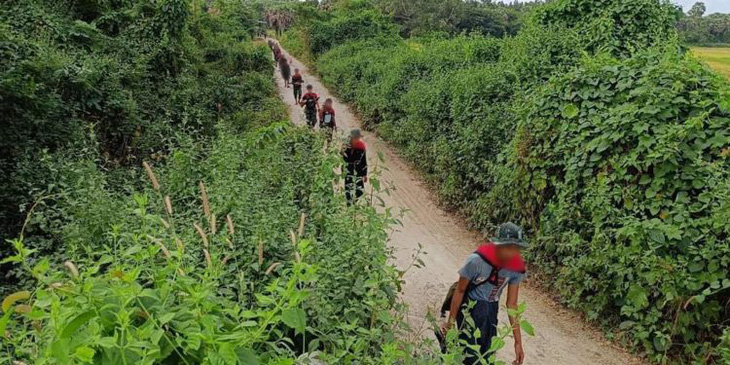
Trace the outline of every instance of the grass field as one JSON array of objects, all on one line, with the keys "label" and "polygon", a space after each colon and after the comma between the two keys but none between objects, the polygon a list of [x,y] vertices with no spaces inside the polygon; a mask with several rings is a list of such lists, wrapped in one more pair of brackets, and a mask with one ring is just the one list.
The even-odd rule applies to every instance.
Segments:
[{"label": "grass field", "polygon": [[712,68],[730,78],[730,47],[693,47],[692,52],[698,57],[707,63]]}]

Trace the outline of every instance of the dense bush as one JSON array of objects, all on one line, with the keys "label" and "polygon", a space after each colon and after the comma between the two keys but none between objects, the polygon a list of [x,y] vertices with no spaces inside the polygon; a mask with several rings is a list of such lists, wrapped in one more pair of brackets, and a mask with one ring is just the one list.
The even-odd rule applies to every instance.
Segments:
[{"label": "dense bush", "polygon": [[674,346],[683,347],[689,355],[705,356],[696,346],[711,341],[718,335],[714,327],[727,317],[730,282],[728,227],[720,212],[727,203],[724,186],[728,181],[727,149],[730,144],[730,114],[725,81],[692,59],[659,49],[620,62],[609,59],[593,60],[572,72],[556,78],[529,98],[524,115],[520,120],[508,167],[518,171],[512,180],[503,182],[511,187],[516,211],[539,232],[532,258],[570,306],[583,308],[591,319],[620,319],[620,330],[630,332],[634,344],[661,355]]},{"label": "dense bush", "polygon": [[[27,301],[4,304],[2,330],[6,333],[0,359],[25,359],[37,363],[166,363],[253,363],[256,358],[266,362],[321,350],[324,357],[355,356],[361,358],[377,352],[377,344],[394,340],[384,319],[395,297],[396,271],[386,264],[386,227],[390,219],[367,208],[360,211],[354,221],[341,196],[332,195],[333,167],[341,163],[336,154],[322,154],[322,141],[312,134],[280,124],[240,137],[226,125],[221,125],[220,136],[207,153],[205,147],[190,143],[176,150],[164,168],[156,169],[155,183],[146,183],[147,188],[117,197],[95,183],[86,183],[87,189],[69,189],[69,193],[85,196],[79,219],[74,219],[62,233],[67,248],[66,257],[76,264],[68,274],[58,270],[62,264],[52,258],[41,258],[19,240],[14,242],[19,254],[8,259],[29,270],[38,284]],[[196,181],[207,181],[204,194]],[[68,176],[68,182],[82,176]]]},{"label": "dense bush", "polygon": [[[81,164],[87,170],[97,169],[110,172],[112,188],[122,186],[129,169],[138,167],[143,158],[157,159],[167,154],[182,135],[205,139],[215,135],[218,118],[239,114],[242,107],[251,111],[257,110],[273,96],[269,77],[272,67],[266,47],[240,43],[250,37],[241,16],[252,12],[239,4],[225,3],[225,13],[205,13],[200,2],[165,1],[158,4],[142,1],[88,2],[60,1],[9,1],[0,8],[0,114],[3,125],[0,135],[0,174],[5,178],[0,188],[0,236],[11,237],[16,235],[30,207],[40,196],[57,194],[59,170],[70,161],[89,161]],[[61,249],[55,233],[70,217],[60,212],[51,226],[46,226],[27,238],[26,244],[48,253]],[[13,281],[14,270],[3,264],[3,283]],[[7,255],[10,249],[3,243],[0,254]],[[44,204],[55,205],[53,197]]]},{"label": "dense bush", "polygon": [[718,340],[728,314],[728,230],[727,159],[730,134],[727,83],[684,54],[675,41],[676,7],[664,1],[566,0],[551,2],[537,9],[517,37],[499,40],[476,37],[395,39],[387,37],[345,43],[320,56],[315,64],[324,81],[357,108],[366,124],[394,143],[433,182],[444,202],[464,213],[475,227],[486,230],[507,219],[522,221],[531,231],[535,244],[530,253],[534,272],[560,294],[566,305],[584,310],[590,319],[599,320],[611,334],[657,361],[668,355],[683,361],[719,361]]},{"label": "dense bush", "polygon": [[616,0],[563,0],[548,3],[544,6],[536,8],[530,20],[542,26],[556,25],[574,29],[580,34],[580,41],[579,46],[594,53],[605,52],[618,56],[626,56],[656,44],[661,44],[676,38],[675,25],[681,14],[680,8],[666,0],[634,0],[630,1]]}]

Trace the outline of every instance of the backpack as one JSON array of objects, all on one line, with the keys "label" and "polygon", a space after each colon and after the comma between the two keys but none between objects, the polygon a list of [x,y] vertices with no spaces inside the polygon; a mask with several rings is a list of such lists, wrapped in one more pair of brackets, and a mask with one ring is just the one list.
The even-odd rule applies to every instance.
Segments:
[{"label": "backpack", "polygon": [[[442,304],[440,314],[443,319],[446,315],[446,311],[450,311],[451,304],[453,297],[458,285],[458,280],[450,286],[448,290],[445,298]],[[461,309],[467,303],[468,299],[468,295],[470,291],[490,281],[491,280],[484,280],[477,283],[470,281],[460,304]],[[492,272],[496,275],[498,275],[499,269],[495,270],[493,265]],[[480,254],[480,258],[488,263],[490,262],[487,260]],[[492,277],[492,274],[489,275]]]},{"label": "backpack", "polygon": [[332,119],[333,117],[332,115],[329,111],[325,110],[323,114],[322,122],[321,123],[322,125],[327,127],[331,127],[332,123]]},{"label": "backpack", "polygon": [[[497,266],[496,247],[492,242],[481,246],[474,252],[476,254],[484,261],[492,267],[487,279],[479,283],[470,282],[465,293],[463,305],[465,302],[469,292],[473,289],[485,283],[490,283],[493,285],[499,285],[499,273],[501,269],[505,269],[520,273],[525,273],[525,264],[520,256],[515,257],[512,261],[502,266]],[[452,284],[442,305],[441,310],[441,316],[445,317],[445,312],[450,310],[450,304],[458,282],[453,284]]]},{"label": "backpack", "polygon": [[312,111],[316,110],[316,99],[314,96],[310,95],[306,98],[305,102],[305,106],[307,110],[311,112]]}]

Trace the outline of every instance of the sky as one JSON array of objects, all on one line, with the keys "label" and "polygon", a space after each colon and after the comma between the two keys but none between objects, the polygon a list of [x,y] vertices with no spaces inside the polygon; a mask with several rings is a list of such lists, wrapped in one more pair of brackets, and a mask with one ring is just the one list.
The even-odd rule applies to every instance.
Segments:
[{"label": "sky", "polygon": [[[707,14],[718,12],[723,13],[730,13],[730,0],[703,0],[707,8]],[[698,0],[675,0],[675,2],[682,6],[684,11],[687,12]]]}]

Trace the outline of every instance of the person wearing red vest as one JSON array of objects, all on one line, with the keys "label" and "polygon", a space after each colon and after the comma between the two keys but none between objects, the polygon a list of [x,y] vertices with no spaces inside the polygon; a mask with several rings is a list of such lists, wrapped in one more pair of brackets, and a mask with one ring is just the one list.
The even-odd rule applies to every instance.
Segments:
[{"label": "person wearing red vest", "polygon": [[348,206],[354,205],[357,201],[364,193],[364,185],[368,180],[368,172],[366,148],[365,142],[362,139],[362,135],[360,129],[353,129],[350,133],[350,140],[344,147],[342,153],[345,164],[344,168],[345,176],[345,195]]},{"label": "person wearing red vest", "polygon": [[[488,360],[492,337],[497,335],[499,300],[504,288],[507,287],[507,307],[517,311],[519,286],[526,276],[525,265],[521,255],[521,250],[527,247],[522,228],[512,223],[504,223],[498,227],[497,234],[490,243],[484,244],[468,257],[464,265],[459,272],[459,279],[451,301],[448,321],[443,325],[442,332],[445,333],[452,328],[455,321],[461,331],[466,313],[462,313],[462,303],[474,302],[473,308],[468,312],[480,334],[475,339],[473,327],[462,331],[460,337],[469,343],[479,347],[479,353],[467,348],[464,364],[480,363],[480,358]],[[524,360],[524,354],[520,326],[516,318],[509,316],[513,328],[515,357],[513,364],[520,365]]]},{"label": "person wearing red vest", "polygon": [[332,132],[336,130],[335,111],[333,108],[333,101],[331,98],[327,98],[324,103],[323,107],[321,108],[319,113],[320,125],[320,129],[326,130],[331,137]]},{"label": "person wearing red vest", "polygon": [[306,86],[307,92],[303,95],[301,99],[300,104],[304,108],[307,124],[312,128],[316,127],[317,115],[320,109],[319,104],[319,96],[313,91],[313,87],[311,84]]}]

